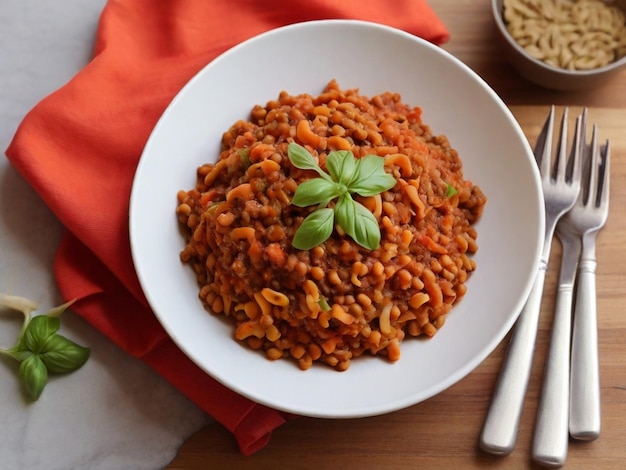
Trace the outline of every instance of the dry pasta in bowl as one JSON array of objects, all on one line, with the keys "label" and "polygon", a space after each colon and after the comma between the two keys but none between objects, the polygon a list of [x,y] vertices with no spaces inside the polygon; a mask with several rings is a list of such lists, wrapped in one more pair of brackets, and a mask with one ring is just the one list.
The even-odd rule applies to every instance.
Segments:
[{"label": "dry pasta in bowl", "polygon": [[503,19],[512,38],[532,57],[554,67],[575,71],[586,71],[606,66],[626,56],[626,17],[625,12],[611,2],[599,0],[503,0]]},{"label": "dry pasta in bowl", "polygon": [[[472,256],[478,249],[475,225],[487,201],[480,188],[463,177],[461,158],[444,136],[435,135],[422,120],[420,108],[406,105],[397,93],[387,92],[369,98],[360,94],[358,89],[343,90],[333,79],[320,95],[282,93],[265,105],[253,106],[249,121],[238,120],[223,135],[221,153],[217,161],[197,167],[195,188],[179,190],[176,213],[188,240],[180,256],[194,271],[200,287],[199,296],[209,312],[233,319],[235,338],[272,359],[291,357],[304,371],[317,362],[345,371],[352,360],[364,354],[381,355],[394,362],[400,358],[400,342],[407,337],[432,337],[444,324],[446,316],[466,292],[466,281],[477,266]],[[395,186],[374,196],[354,196],[375,218],[381,233],[379,246],[372,250],[359,245],[336,223],[329,238],[308,250],[293,247],[294,233],[316,207],[299,207],[291,203],[298,186],[316,176],[315,171],[295,167],[287,155],[290,142],[305,147],[322,169],[326,169],[326,159],[332,151],[350,151],[358,160],[370,154],[384,159],[384,171],[396,178]]]}]

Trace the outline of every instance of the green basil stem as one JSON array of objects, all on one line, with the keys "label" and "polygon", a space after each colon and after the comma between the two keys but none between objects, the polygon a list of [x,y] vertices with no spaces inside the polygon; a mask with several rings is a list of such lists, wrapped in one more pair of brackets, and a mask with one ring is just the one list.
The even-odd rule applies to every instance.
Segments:
[{"label": "green basil stem", "polygon": [[4,307],[13,310],[21,312],[24,316],[24,320],[21,332],[22,335],[31,317],[33,311],[37,310],[38,306],[38,303],[30,299],[22,297],[0,293],[0,307]]},{"label": "green basil stem", "polygon": [[[288,156],[291,162],[296,168],[316,171],[320,177],[305,181],[297,187],[292,202],[296,206],[303,207],[318,205],[317,209],[308,215],[297,230],[292,243],[296,249],[308,250],[326,241],[332,233],[335,221],[357,244],[372,251],[379,246],[381,237],[379,224],[371,212],[361,204],[353,199],[353,193],[366,197],[374,196],[395,186],[396,179],[384,171],[384,158],[374,155],[368,155],[358,159],[349,151],[331,151],[326,158],[327,173],[321,168],[307,149],[295,143],[290,143],[288,147]],[[338,200],[332,208],[327,207],[334,199]]]},{"label": "green basil stem", "polygon": [[0,293],[0,307],[5,307],[13,310],[22,312],[26,316],[30,315],[34,311],[38,308],[38,304],[34,301],[23,297],[11,295]]}]

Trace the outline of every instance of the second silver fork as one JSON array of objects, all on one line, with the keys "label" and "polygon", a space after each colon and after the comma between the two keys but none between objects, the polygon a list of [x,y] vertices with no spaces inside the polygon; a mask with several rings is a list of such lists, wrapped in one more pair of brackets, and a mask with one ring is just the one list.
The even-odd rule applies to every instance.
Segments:
[{"label": "second silver fork", "polygon": [[596,311],[597,307],[595,281],[596,259],[595,254],[596,236],[608,219],[610,175],[610,145],[608,140],[601,148],[592,138],[592,155],[590,172],[589,196],[580,204],[585,204],[585,211],[587,218],[586,229],[582,236],[582,251],[578,268],[571,357],[570,404],[569,430],[571,437],[581,440],[593,440],[599,436],[601,427],[600,404],[600,390]]},{"label": "second silver fork", "polygon": [[599,436],[601,427],[599,385],[599,373],[597,349],[596,299],[595,294],[595,242],[597,234],[607,221],[609,208],[610,158],[610,145],[608,139],[604,145],[599,146],[597,126],[594,125],[590,145],[585,147],[585,154],[583,162],[583,187],[575,204],[559,223],[556,232],[563,245],[563,258],[567,255],[570,259],[567,276],[573,278],[575,269],[572,265],[578,262],[576,285],[576,297],[574,310],[570,368],[570,398],[569,431],[572,438],[583,440],[593,440]]}]

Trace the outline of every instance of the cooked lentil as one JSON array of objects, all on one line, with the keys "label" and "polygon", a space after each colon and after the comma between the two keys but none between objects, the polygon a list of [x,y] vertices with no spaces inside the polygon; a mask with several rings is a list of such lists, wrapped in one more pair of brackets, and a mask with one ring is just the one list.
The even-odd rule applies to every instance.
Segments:
[{"label": "cooked lentil", "polygon": [[[392,362],[400,359],[400,342],[407,336],[432,336],[442,327],[451,307],[465,295],[468,275],[477,268],[472,256],[478,250],[475,226],[487,200],[480,188],[462,177],[462,161],[445,136],[435,135],[423,121],[421,109],[404,104],[397,93],[386,92],[368,99],[356,89],[342,90],[334,79],[319,96],[281,92],[276,100],[253,107],[249,121],[238,121],[222,135],[222,150],[216,163],[206,163],[198,168],[195,188],[179,191],[177,213],[180,224],[186,228],[188,243],[179,256],[194,269],[200,288],[199,298],[211,313],[233,318],[235,338],[274,360],[290,356],[303,371],[319,361],[339,370],[347,370],[351,360],[366,353],[385,356]],[[325,170],[325,156],[334,149],[351,150],[357,158],[371,153],[385,158],[385,168],[398,180],[394,188],[376,196],[358,199],[375,214],[381,229],[381,245],[374,251],[365,250],[343,234],[338,225],[329,240],[308,251],[296,250],[290,243],[299,224],[315,207],[302,208],[289,204],[299,183],[318,175],[292,166],[287,156],[287,145],[294,141],[306,147]]]}]

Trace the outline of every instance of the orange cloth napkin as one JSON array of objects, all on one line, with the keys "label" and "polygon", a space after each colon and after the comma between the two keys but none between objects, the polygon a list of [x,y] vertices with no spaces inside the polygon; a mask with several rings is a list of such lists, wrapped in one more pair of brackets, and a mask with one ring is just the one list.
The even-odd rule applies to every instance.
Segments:
[{"label": "orange cloth napkin", "polygon": [[62,88],[44,99],[24,118],[7,152],[8,158],[67,228],[55,259],[55,276],[64,299],[78,299],[72,309],[130,354],[143,360],[233,433],[243,454],[250,454],[267,444],[272,431],[292,416],[252,402],[222,386],[194,365],[171,341],[149,308],[136,277],[131,258],[128,233],[128,204],[135,167],[152,128],[172,98],[193,75],[220,53],[243,40],[273,28],[300,21],[331,18],[349,18],[373,21],[394,26],[439,44],[448,40],[448,31],[425,0],[390,2],[386,0],[295,0],[280,2],[269,0],[110,0],[101,14],[93,60]]}]

